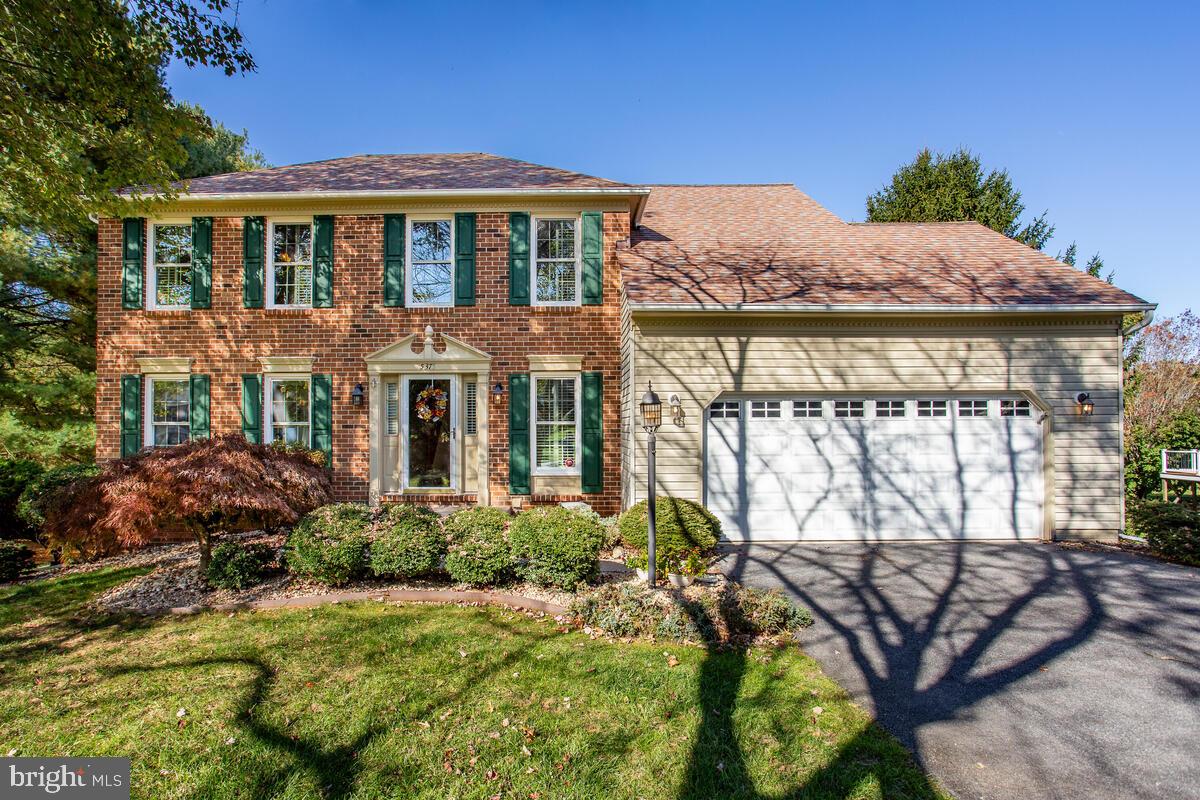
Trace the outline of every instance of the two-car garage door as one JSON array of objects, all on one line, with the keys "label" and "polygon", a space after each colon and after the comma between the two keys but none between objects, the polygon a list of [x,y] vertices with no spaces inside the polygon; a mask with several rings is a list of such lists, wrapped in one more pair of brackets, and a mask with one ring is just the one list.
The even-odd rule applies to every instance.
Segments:
[{"label": "two-car garage door", "polygon": [[725,534],[731,540],[838,540],[1035,539],[1043,528],[1043,477],[1040,412],[1020,396],[775,397],[725,397],[711,404],[705,415],[705,502],[722,521]]}]

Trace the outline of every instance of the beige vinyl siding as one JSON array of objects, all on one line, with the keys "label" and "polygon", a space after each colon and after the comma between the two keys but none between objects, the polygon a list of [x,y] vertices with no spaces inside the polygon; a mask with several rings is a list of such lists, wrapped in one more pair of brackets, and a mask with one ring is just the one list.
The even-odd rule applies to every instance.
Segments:
[{"label": "beige vinyl siding", "polygon": [[[1122,524],[1122,492],[1120,397],[1121,376],[1120,319],[1014,319],[983,321],[914,322],[864,320],[826,321],[760,318],[750,321],[732,315],[691,318],[635,315],[633,321],[633,370],[638,381],[652,380],[662,397],[677,391],[688,417],[683,429],[665,423],[658,437],[657,490],[675,496],[702,500],[704,408],[716,397],[730,393],[859,395],[978,392],[991,397],[1024,393],[1048,412],[1043,443],[1046,468],[1047,528],[1060,537],[1112,537]],[[1093,417],[1077,416],[1075,398],[1079,391],[1089,392],[1096,405]],[[633,482],[632,500],[645,497],[644,464]],[[634,426],[635,453],[645,449],[645,434]]]},{"label": "beige vinyl siding", "polygon": [[634,432],[636,411],[634,393],[634,384],[636,380],[634,365],[634,343],[632,315],[627,298],[622,290],[621,317],[622,337],[620,351],[620,432],[621,454],[621,499],[623,509],[633,504],[636,458]]}]

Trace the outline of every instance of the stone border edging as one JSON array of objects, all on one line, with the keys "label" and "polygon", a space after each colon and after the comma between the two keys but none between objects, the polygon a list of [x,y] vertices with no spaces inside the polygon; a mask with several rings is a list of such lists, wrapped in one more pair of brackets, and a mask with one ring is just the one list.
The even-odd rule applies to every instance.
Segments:
[{"label": "stone border edging", "polygon": [[536,611],[555,616],[565,614],[568,609],[555,603],[516,595],[477,590],[428,590],[391,589],[385,590],[331,593],[208,605],[206,604],[172,607],[166,613],[174,615],[188,615],[211,611],[228,612],[244,610],[265,610],[295,608],[307,608],[328,604],[370,600],[445,604],[476,603],[504,606],[520,610]]}]

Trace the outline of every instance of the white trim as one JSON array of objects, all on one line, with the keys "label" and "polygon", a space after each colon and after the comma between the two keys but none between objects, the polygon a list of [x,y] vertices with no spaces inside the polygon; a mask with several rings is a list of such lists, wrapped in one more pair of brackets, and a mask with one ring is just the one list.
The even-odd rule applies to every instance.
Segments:
[{"label": "white trim", "polygon": [[[298,217],[279,216],[268,218],[265,236],[266,259],[265,307],[269,309],[313,309],[312,299],[316,242],[314,221],[313,217]],[[308,225],[310,230],[310,259],[308,263],[310,287],[309,294],[310,300],[309,304],[277,304],[274,300],[275,276],[275,257],[273,245],[273,230],[276,225]]]},{"label": "white trim", "polygon": [[[531,477],[557,476],[574,476],[581,475],[581,372],[530,372],[530,396],[529,400],[530,418]],[[538,466],[537,443],[537,399],[536,388],[538,379],[572,379],[574,383],[574,395],[575,465],[571,467],[552,468]]]},{"label": "white trim", "polygon": [[[627,196],[644,197],[650,195],[651,187],[579,187],[575,188],[423,189],[393,190],[289,191],[270,192],[182,193],[178,195],[179,199],[213,201],[238,200],[266,200],[285,199],[308,200],[347,199],[372,197],[394,198],[467,197],[542,196],[549,197],[592,196]],[[121,194],[118,199],[134,200],[153,195],[143,195]]]},{"label": "white trim", "polygon": [[[189,284],[189,301],[179,305],[160,305],[157,301],[157,269],[158,265],[155,260],[155,226],[174,226],[187,225],[189,229],[189,243],[193,241],[192,218],[165,217],[146,221],[146,225],[145,282],[146,289],[145,306],[147,310],[164,311],[191,310],[190,283]],[[189,257],[188,268],[190,273],[192,265]]]},{"label": "white trim", "polygon": [[193,358],[189,357],[137,357],[136,360],[140,368],[141,373],[145,375],[188,375],[191,371]]},{"label": "white trim", "polygon": [[268,374],[280,374],[309,375],[313,372],[314,356],[259,356],[259,361],[262,372]]},{"label": "white trim", "polygon": [[[399,442],[401,462],[400,492],[421,494],[443,492],[452,493],[458,491],[459,481],[457,473],[459,439],[458,432],[457,405],[459,390],[459,375],[444,373],[434,374],[400,374],[400,435]],[[409,406],[410,383],[415,380],[421,382],[436,380],[446,380],[449,384],[448,408],[450,416],[450,448],[449,485],[445,487],[415,487],[409,485],[410,472],[409,443],[410,410]]]},{"label": "white trim", "polygon": [[[305,447],[311,447],[312,421],[312,391],[311,382],[312,374],[295,373],[291,374],[281,373],[273,373],[264,376],[263,387],[263,435],[264,443],[269,444],[275,441],[273,429],[274,425],[273,414],[272,389],[275,382],[304,380],[308,386],[308,405],[307,424],[308,434],[307,441],[303,442]],[[290,421],[283,424],[305,424]]]},{"label": "white trim", "polygon": [[[144,378],[144,407],[143,442],[145,447],[154,447],[154,429],[155,425],[152,412],[154,384],[158,382],[184,382],[188,404],[188,420],[186,424],[188,428],[188,436],[190,440],[190,400],[190,375],[186,373],[179,373],[173,374],[163,373],[161,374],[147,374]],[[159,423],[165,425],[177,425],[181,423]]]},{"label": "white trim", "polygon": [[[530,259],[530,301],[532,306],[545,307],[574,307],[581,306],[581,289],[582,271],[581,244],[582,212],[573,215],[547,213],[540,215],[531,214],[529,235]],[[537,225],[539,221],[568,221],[574,222],[574,256],[575,278],[574,287],[575,299],[568,301],[538,301],[537,296],[538,273],[537,240]],[[560,261],[566,259],[545,259],[551,261]]]},{"label": "white trim", "polygon": [[1128,313],[1153,310],[1157,304],[1028,304],[983,305],[961,304],[897,304],[877,303],[843,304],[693,303],[629,303],[632,312],[695,312],[700,311],[774,313],[840,313],[879,312],[909,314],[937,314],[1061,313]]},{"label": "white trim", "polygon": [[[406,214],[405,246],[406,250],[404,275],[405,279],[405,303],[407,308],[448,308],[454,306],[455,290],[456,259],[455,242],[456,236],[455,214],[434,214]],[[414,222],[448,222],[450,235],[449,248],[449,303],[430,303],[416,302],[412,296],[412,278],[415,271],[415,263],[412,256],[412,248],[413,242],[412,229]],[[425,263],[442,263],[440,262],[421,262]]]}]

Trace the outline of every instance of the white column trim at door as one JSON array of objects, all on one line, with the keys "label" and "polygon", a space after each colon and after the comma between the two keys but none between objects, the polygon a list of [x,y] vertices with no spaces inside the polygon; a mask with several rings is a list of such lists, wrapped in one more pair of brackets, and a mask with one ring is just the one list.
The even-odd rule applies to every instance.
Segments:
[{"label": "white column trim at door", "polygon": [[383,433],[386,429],[382,417],[386,412],[382,400],[383,392],[379,375],[371,375],[369,381],[368,414],[369,468],[369,503],[373,507],[378,505],[381,497],[381,486],[383,443]]},{"label": "white column trim at door", "polygon": [[485,506],[490,505],[489,469],[490,463],[490,448],[488,419],[491,396],[491,379],[489,373],[480,373],[476,375],[477,387],[476,397],[477,445],[477,484],[478,504]]}]

